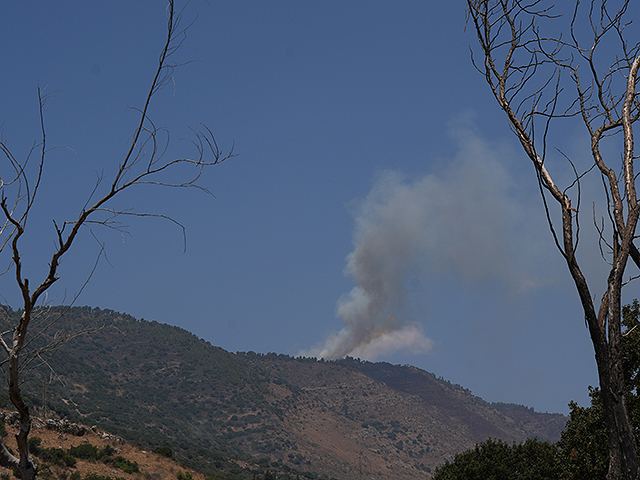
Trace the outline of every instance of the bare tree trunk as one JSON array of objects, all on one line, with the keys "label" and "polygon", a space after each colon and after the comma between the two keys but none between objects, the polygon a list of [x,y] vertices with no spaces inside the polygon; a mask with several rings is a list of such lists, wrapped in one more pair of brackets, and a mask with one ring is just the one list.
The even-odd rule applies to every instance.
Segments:
[{"label": "bare tree trunk", "polygon": [[[625,387],[622,372],[621,356],[617,353],[610,352],[606,345],[602,345],[598,348],[594,345],[600,386],[609,446],[609,467],[607,478],[611,480],[624,478],[631,479],[638,479],[639,468],[637,447],[626,402]],[[625,471],[623,476],[623,466]]]},{"label": "bare tree trunk", "polygon": [[[640,255],[633,243],[640,213],[635,185],[633,126],[640,118],[640,103],[637,99],[636,82],[640,65],[640,43],[631,46],[625,39],[625,29],[631,21],[625,17],[630,0],[623,0],[614,11],[609,11],[609,0],[593,0],[583,14],[580,9],[580,0],[576,0],[564,35],[543,35],[540,23],[548,24],[563,19],[541,0],[532,0],[524,4],[518,0],[467,0],[468,14],[477,34],[483,63],[473,63],[484,76],[497,102],[506,114],[512,129],[535,168],[549,226],[558,249],[564,258],[579,296],[594,349],[601,391],[609,445],[609,462],[608,479],[640,480],[640,465],[636,440],[627,405],[621,353],[621,298],[625,271],[629,256],[640,269]],[[607,200],[608,227],[612,232],[612,243],[605,240],[605,219],[600,226],[594,221],[604,259],[610,266],[606,291],[597,307],[576,257],[580,227],[581,181],[592,169],[600,174]],[[581,164],[562,154],[576,175],[573,182],[563,189],[557,185],[548,169],[547,150],[552,121],[569,120],[581,119],[589,134],[592,159]],[[621,139],[620,161],[605,159],[600,150],[600,143],[605,138]],[[548,199],[560,205],[562,228],[555,230]],[[590,43],[584,48],[579,41],[586,30],[591,37]],[[564,86],[563,72],[575,86],[571,91]],[[620,51],[611,55],[611,42],[618,42]],[[581,19],[585,20],[586,29],[577,28]],[[585,88],[581,82],[581,75],[588,77]],[[575,209],[569,196],[574,191]],[[611,60],[602,62],[607,53]]]},{"label": "bare tree trunk", "polygon": [[19,428],[15,436],[20,457],[16,466],[21,476],[22,480],[31,480],[36,479],[37,469],[30,455],[27,442],[31,427],[31,418],[28,406],[24,403],[19,386],[19,379],[17,373],[19,371],[18,364],[18,357],[13,357],[10,360],[9,372],[10,370],[9,389],[9,393],[11,401],[16,408],[19,414]]}]

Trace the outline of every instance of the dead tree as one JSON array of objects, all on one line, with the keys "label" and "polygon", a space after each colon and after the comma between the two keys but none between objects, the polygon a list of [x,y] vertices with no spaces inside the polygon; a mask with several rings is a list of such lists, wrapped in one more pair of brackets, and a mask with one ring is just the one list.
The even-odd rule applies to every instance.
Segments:
[{"label": "dead tree", "polygon": [[[42,304],[45,292],[59,279],[59,267],[62,257],[69,252],[82,229],[99,225],[109,228],[122,229],[118,219],[123,215],[158,216],[179,223],[165,215],[131,211],[112,206],[112,200],[123,192],[141,185],[172,188],[197,188],[208,191],[197,183],[204,169],[217,164],[232,156],[232,150],[226,154],[222,153],[210,131],[205,126],[203,131],[195,131],[191,142],[196,154],[190,158],[166,158],[166,146],[159,136],[159,131],[146,115],[152,99],[159,89],[170,80],[175,65],[169,58],[180,46],[185,37],[185,30],[180,30],[180,12],[176,10],[173,1],[169,0],[166,8],[167,28],[166,38],[147,95],[138,111],[139,118],[125,156],[104,168],[114,172],[110,178],[102,177],[96,184],[91,195],[76,218],[54,225],[56,242],[48,264],[48,271],[44,279],[34,283],[24,277],[21,241],[27,229],[27,219],[37,199],[47,152],[45,125],[43,110],[46,98],[39,90],[41,138],[24,160],[17,159],[5,143],[0,142],[0,149],[5,159],[6,172],[0,173],[0,211],[5,220],[0,226],[0,253],[11,256],[11,265],[6,274],[13,275],[22,298],[21,315],[11,330],[0,335],[0,350],[5,356],[1,363],[7,371],[9,397],[19,415],[19,428],[16,437],[18,448],[17,456],[10,453],[0,438],[0,454],[6,462],[18,470],[23,480],[31,480],[37,477],[37,468],[29,454],[27,442],[32,422],[30,411],[21,394],[20,385],[29,363],[48,349],[54,348],[56,344],[37,350],[30,349],[30,329],[43,309]],[[172,183],[171,178],[180,179]]]},{"label": "dead tree", "polygon": [[[637,446],[626,403],[620,347],[621,333],[621,291],[629,277],[624,275],[629,259],[640,267],[640,255],[633,243],[640,213],[636,190],[635,156],[633,133],[640,114],[636,82],[640,65],[640,45],[627,43],[629,1],[592,0],[583,4],[578,0],[568,5],[570,9],[565,15],[558,14],[553,6],[538,0],[467,0],[468,23],[477,33],[479,48],[472,57],[474,65],[484,76],[497,102],[506,115],[510,126],[534,167],[549,225],[557,247],[565,261],[578,293],[594,349],[605,413],[610,453],[608,479],[639,479],[640,475]],[[589,173],[600,175],[607,201],[602,208],[604,218],[597,219],[590,204],[588,209],[598,233],[603,258],[608,264],[607,279],[587,279],[577,257],[582,209],[581,184]],[[590,154],[584,158],[572,158],[559,150],[549,153],[554,131],[562,122],[583,124],[588,134]],[[563,186],[558,183],[557,159],[568,163],[574,173],[573,179]],[[604,293],[596,298],[591,289],[595,281],[607,282]],[[615,144],[616,154],[610,154]]]}]

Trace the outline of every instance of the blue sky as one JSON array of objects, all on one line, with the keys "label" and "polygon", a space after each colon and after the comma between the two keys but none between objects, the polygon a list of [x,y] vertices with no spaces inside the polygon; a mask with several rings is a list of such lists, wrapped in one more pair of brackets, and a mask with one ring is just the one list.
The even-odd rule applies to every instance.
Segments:
[{"label": "blue sky", "polygon": [[[179,63],[193,61],[175,71],[173,81],[156,95],[149,114],[156,124],[171,131],[169,154],[176,156],[194,153],[183,139],[201,122],[210,127],[222,149],[235,145],[236,157],[209,170],[201,180],[216,198],[198,192],[142,188],[125,194],[116,205],[173,216],[187,228],[187,248],[184,252],[181,228],[159,219],[131,219],[128,236],[96,228],[95,235],[106,244],[106,257],[76,303],[113,309],[146,319],[178,325],[227,350],[305,354],[354,352],[366,358],[416,365],[463,386],[487,400],[520,403],[543,411],[566,412],[569,400],[588,403],[587,386],[598,382],[591,346],[577,298],[545,223],[533,173],[483,80],[470,63],[469,47],[476,39],[465,27],[464,1],[447,2],[326,1],[222,2],[193,1],[184,7],[183,26],[191,24],[186,41],[174,58]],[[37,86],[52,94],[45,109],[48,146],[62,146],[49,152],[42,190],[23,243],[25,267],[32,283],[43,276],[55,240],[51,219],[68,220],[81,209],[100,171],[111,176],[122,158],[137,118],[131,107],[142,106],[165,35],[164,2],[149,0],[137,2],[20,2],[4,5],[0,31],[3,72],[0,111],[3,141],[21,158],[39,138]],[[47,298],[53,303],[66,302],[75,295],[90,271],[100,247],[86,230],[60,267],[61,279]],[[579,155],[588,145],[579,126],[558,131],[566,148]],[[0,281],[4,301],[18,308],[18,291],[6,275]],[[602,275],[602,270],[585,233],[587,271]],[[380,295],[372,300],[360,288],[374,277]],[[625,300],[636,297],[631,285]]]}]

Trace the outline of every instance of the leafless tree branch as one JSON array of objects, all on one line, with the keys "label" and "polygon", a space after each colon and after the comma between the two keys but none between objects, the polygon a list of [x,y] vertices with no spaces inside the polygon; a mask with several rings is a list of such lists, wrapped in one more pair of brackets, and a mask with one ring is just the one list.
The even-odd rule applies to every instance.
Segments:
[{"label": "leafless tree branch", "polygon": [[[59,278],[59,268],[62,257],[70,251],[82,227],[89,228],[95,239],[92,227],[105,227],[123,232],[126,227],[119,222],[120,217],[153,217],[170,221],[182,229],[186,249],[185,226],[170,216],[159,213],[141,213],[114,205],[113,199],[120,196],[123,191],[135,188],[194,188],[212,195],[206,187],[198,183],[205,168],[217,165],[234,156],[233,148],[226,154],[220,149],[212,132],[203,124],[203,131],[193,130],[194,138],[188,140],[197,154],[193,157],[168,158],[167,148],[170,138],[167,130],[157,127],[148,116],[150,104],[156,93],[171,81],[174,71],[180,64],[173,62],[172,57],[183,45],[188,27],[181,30],[182,11],[176,10],[174,0],[168,0],[166,12],[166,36],[151,83],[141,108],[132,108],[140,115],[124,157],[119,161],[113,175],[100,173],[87,199],[77,217],[60,222],[53,221],[56,240],[44,278],[32,285],[24,275],[21,242],[27,230],[27,220],[39,195],[48,149],[44,113],[44,107],[50,95],[38,87],[40,140],[33,144],[24,160],[17,159],[5,142],[0,141],[0,155],[4,156],[9,171],[0,173],[0,252],[11,257],[9,270],[13,272],[22,300],[21,312],[13,327],[0,335],[0,350],[5,356],[0,362],[7,370],[9,396],[20,417],[20,427],[17,436],[18,456],[11,454],[0,439],[0,456],[17,469],[24,480],[34,480],[37,474],[36,467],[29,454],[27,440],[31,426],[31,415],[19,389],[22,381],[36,365],[47,365],[46,354],[50,354],[67,341],[79,335],[93,333],[94,329],[71,333],[58,333],[49,344],[35,348],[36,342],[44,333],[58,325],[65,311],[58,311],[51,317],[47,306],[38,307],[50,288]],[[93,275],[105,246],[100,242],[100,251],[88,277],[73,300],[72,305]]]},{"label": "leafless tree branch", "polygon": [[[634,126],[640,117],[640,104],[636,85],[640,61],[640,43],[629,44],[624,33],[631,22],[627,17],[629,0],[623,0],[613,6],[610,0],[590,0],[586,9],[576,0],[568,13],[568,24],[545,0],[467,0],[467,21],[473,25],[478,39],[479,55],[472,55],[473,66],[482,73],[500,108],[505,112],[512,130],[535,168],[546,217],[556,245],[568,267],[581,302],[594,348],[605,410],[610,454],[608,478],[640,479],[640,467],[635,439],[626,405],[620,348],[621,330],[621,293],[629,257],[640,269],[640,255],[633,242],[640,213],[636,191]],[[596,221],[594,204],[593,221],[598,235],[601,255],[609,265],[607,288],[598,306],[576,256],[580,230],[581,181],[595,169],[600,173],[607,202],[607,223]],[[588,134],[591,159],[574,160],[556,148],[573,172],[573,180],[565,187],[560,187],[549,170],[547,148],[550,133],[558,123],[580,119]],[[619,142],[621,154],[619,163],[603,154],[601,147],[605,139]],[[549,200],[560,207],[561,228],[555,228]],[[568,30],[567,38],[552,30]],[[605,229],[612,234],[610,242],[606,240]]]}]

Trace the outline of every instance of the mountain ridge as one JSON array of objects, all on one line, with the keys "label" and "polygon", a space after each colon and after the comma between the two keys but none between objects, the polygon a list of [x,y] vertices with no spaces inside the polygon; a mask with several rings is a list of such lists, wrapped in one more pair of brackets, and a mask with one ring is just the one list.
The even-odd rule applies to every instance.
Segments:
[{"label": "mountain ridge", "polygon": [[[44,343],[65,332],[93,329],[93,334],[77,337],[56,351],[48,361],[49,368],[36,369],[23,388],[36,408],[50,411],[77,423],[96,425],[123,438],[151,447],[168,444],[185,464],[212,474],[221,471],[224,455],[264,460],[294,472],[311,472],[325,478],[351,479],[366,475],[372,478],[408,479],[429,477],[434,468],[457,453],[491,437],[511,442],[534,436],[555,441],[567,418],[559,414],[541,414],[523,406],[488,403],[464,389],[416,367],[367,362],[349,358],[330,362],[271,353],[239,352],[232,354],[180,328],[92,307],[70,307],[52,332],[44,333],[39,340]],[[41,315],[58,316],[64,307],[51,307]],[[2,322],[7,322],[18,313],[7,310]]]}]

